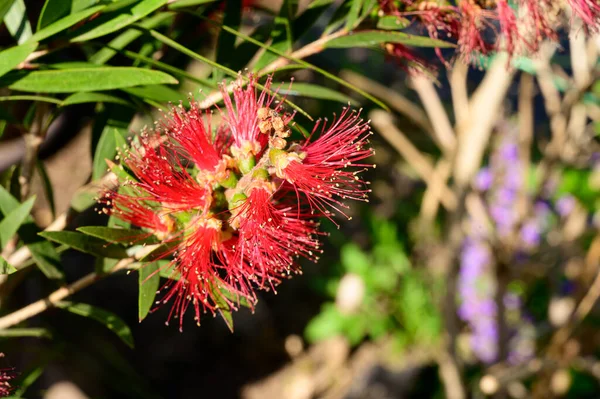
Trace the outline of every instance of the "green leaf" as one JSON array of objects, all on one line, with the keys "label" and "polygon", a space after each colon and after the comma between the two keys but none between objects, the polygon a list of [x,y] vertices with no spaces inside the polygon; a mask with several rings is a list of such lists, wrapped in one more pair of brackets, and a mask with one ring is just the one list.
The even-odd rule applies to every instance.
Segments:
[{"label": "green leaf", "polygon": [[46,0],[42,9],[37,23],[36,30],[39,31],[45,27],[49,25],[70,14],[72,5],[70,0]]},{"label": "green leaf", "polygon": [[177,91],[163,85],[149,85],[145,86],[140,86],[122,89],[126,92],[140,98],[145,100],[148,99],[155,101],[164,103],[171,102],[178,102],[185,99],[183,95]]},{"label": "green leaf", "polygon": [[129,257],[123,247],[117,244],[107,242],[81,233],[70,231],[44,231],[39,233],[40,236],[55,242],[66,245],[69,247],[85,253],[103,257],[119,259]]},{"label": "green leaf", "polygon": [[[236,57],[235,44],[235,37],[226,33],[221,31],[218,36],[216,48],[216,63],[232,68],[232,60]],[[241,16],[243,8],[241,0],[227,0],[225,3],[225,8],[223,14],[223,23],[230,26],[239,27],[241,23]],[[215,81],[220,81],[223,77],[214,74]]]},{"label": "green leaf", "polygon": [[399,30],[407,27],[412,23],[408,19],[392,15],[387,15],[380,18],[377,24],[377,29],[390,30]]},{"label": "green leaf", "polygon": [[79,92],[71,95],[61,102],[61,106],[85,103],[93,103],[98,102],[107,103],[111,103],[132,107],[134,106],[122,98],[113,95],[100,92]]},{"label": "green leaf", "polygon": [[[34,222],[32,217],[28,216],[18,231],[20,237],[30,250],[32,258],[38,267],[48,279],[63,279],[64,275],[60,270],[60,257],[57,251],[51,243],[41,238],[37,234],[40,230]],[[18,200],[12,196],[9,192],[0,186],[0,211],[6,215],[18,208],[19,204]]]},{"label": "green leaf", "polygon": [[161,242],[160,240],[151,234],[138,229],[132,229],[114,228],[103,226],[86,226],[77,228],[77,230],[87,235],[102,239],[109,242],[134,245],[132,244],[156,244]]},{"label": "green leaf", "polygon": [[178,0],[174,2],[173,2],[168,5],[168,9],[171,10],[176,10],[187,7],[191,7],[203,4],[211,3],[216,1],[218,0]]},{"label": "green leaf", "polygon": [[360,11],[363,5],[364,0],[351,0],[351,4],[349,12],[347,15],[346,20],[345,29],[349,31],[353,30],[358,24],[358,20]]},{"label": "green leaf", "polygon": [[61,100],[51,97],[32,95],[16,95],[12,96],[0,96],[0,102],[7,101],[36,101],[47,102],[57,104],[61,104],[62,102]]},{"label": "green leaf", "polygon": [[[238,78],[238,73],[207,58],[196,53],[181,45],[175,41],[160,33],[154,30],[149,30],[149,34],[164,44],[177,50],[189,56],[194,59],[201,61],[213,67],[223,71],[234,78]],[[294,109],[312,121],[313,119],[306,111],[286,99],[285,103],[289,105]],[[263,90],[267,89],[260,84],[256,84],[256,87]],[[245,80],[249,80],[247,76],[241,75]],[[275,93],[274,94],[277,99],[281,97]],[[222,29],[225,29],[224,25]]]},{"label": "green leaf", "polygon": [[[390,109],[382,102],[368,93],[338,77],[320,68],[301,59],[295,58],[279,51],[252,38],[226,26],[221,26],[223,30],[231,33],[258,46],[266,49],[278,55],[312,70],[319,73],[324,76],[360,94],[386,110]],[[308,117],[311,121],[312,118]]]},{"label": "green leaf", "polygon": [[23,0],[15,0],[3,19],[9,33],[17,40],[18,44],[21,44],[28,40],[32,35],[32,31],[30,23],[27,17],[25,4]]},{"label": "green leaf", "polygon": [[146,317],[154,303],[155,296],[159,287],[160,281],[160,275],[158,271],[159,265],[158,261],[142,265],[139,269],[139,285],[138,308],[138,317],[140,322]]},{"label": "green leaf", "polygon": [[0,275],[12,274],[13,273],[17,272],[17,269],[13,266],[9,264],[8,263],[4,258],[0,256]]},{"label": "green leaf", "polygon": [[97,68],[81,68],[66,70],[33,71],[10,85],[10,89],[31,92],[63,93],[108,90],[142,85],[157,84],[177,84],[177,80],[163,72],[131,67],[101,67]]},{"label": "green leaf", "polygon": [[[110,41],[107,46],[103,48],[89,58],[89,62],[96,64],[104,64],[114,56],[120,50],[124,48],[143,34],[143,32],[138,29],[129,29]],[[139,23],[140,26],[145,29],[152,29],[164,24],[169,24],[173,19],[176,13],[167,12],[159,13],[146,19]]]},{"label": "green leaf", "polygon": [[365,30],[334,38],[326,42],[324,45],[329,48],[345,48],[370,47],[385,43],[399,43],[410,46],[419,47],[431,47],[444,48],[455,47],[454,44],[440,40],[424,36],[416,36],[401,32],[369,30]]},{"label": "green leaf", "polygon": [[100,22],[85,33],[78,36],[72,39],[73,42],[87,41],[93,39],[115,32],[135,22],[161,7],[167,3],[167,0],[144,0],[128,8],[125,11],[121,10],[113,15],[106,16],[110,18],[102,18]]},{"label": "green leaf", "polygon": [[100,11],[106,6],[103,5],[98,6],[87,9],[68,15],[37,31],[29,40],[32,41],[41,41],[49,37],[70,27]]},{"label": "green leaf", "polygon": [[3,0],[1,1],[0,2],[0,22],[1,24],[4,20],[5,16],[12,6],[15,0]]},{"label": "green leaf", "polygon": [[0,222],[0,251],[3,250],[10,240],[17,232],[19,228],[25,221],[27,217],[28,217],[33,206],[36,198],[33,196],[6,215]]},{"label": "green leaf", "polygon": [[93,167],[92,172],[92,179],[97,180],[106,174],[107,170],[106,160],[114,160],[118,152],[119,147],[119,137],[122,141],[128,134],[128,126],[132,116],[133,112],[128,109],[118,109],[110,108],[108,118],[105,123],[94,151]]},{"label": "green leaf", "polygon": [[93,319],[103,324],[117,335],[125,344],[131,348],[134,348],[134,343],[133,336],[130,329],[124,321],[112,312],[87,304],[62,301],[56,304],[57,307],[68,311],[75,314]]},{"label": "green leaf", "polygon": [[12,328],[8,329],[4,329],[0,330],[0,338],[26,337],[47,338],[52,338],[52,334],[49,330],[42,328]]},{"label": "green leaf", "polygon": [[4,75],[25,60],[37,47],[39,43],[33,42],[30,42],[17,46],[1,51],[0,52],[0,76]]},{"label": "green leaf", "polygon": [[307,97],[319,99],[330,100],[348,104],[351,100],[349,97],[337,91],[317,85],[306,83],[292,83],[291,89],[283,88],[283,87],[279,89],[279,93],[297,96]]}]

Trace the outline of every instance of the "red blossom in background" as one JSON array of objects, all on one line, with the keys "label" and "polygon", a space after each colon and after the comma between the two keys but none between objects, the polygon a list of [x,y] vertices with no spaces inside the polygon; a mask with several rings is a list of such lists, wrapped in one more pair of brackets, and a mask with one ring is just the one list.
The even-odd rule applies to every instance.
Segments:
[{"label": "red blossom in background", "polygon": [[[14,370],[11,368],[2,368],[0,371],[0,397],[7,397],[12,393],[13,389],[11,382],[14,378]],[[4,353],[0,353],[0,358],[4,357]]]},{"label": "red blossom in background", "polygon": [[123,159],[123,164],[131,173],[131,177],[122,183],[119,189],[108,191],[102,199],[106,212],[144,229],[172,246],[160,256],[172,258],[167,267],[172,273],[172,279],[160,290],[166,292],[160,303],[173,302],[169,319],[178,318],[181,329],[186,310],[192,305],[197,323],[204,312],[215,313],[226,307],[234,311],[241,301],[256,303],[255,289],[271,290],[292,273],[301,272],[296,260],[300,257],[316,261],[320,250],[317,217],[332,217],[334,211],[344,215],[344,199],[365,200],[369,191],[357,175],[372,165],[364,162],[373,152],[368,146],[369,127],[356,112],[346,109],[330,124],[318,122],[309,137],[297,143],[290,142],[292,115],[284,113],[280,102],[270,93],[271,77],[267,79],[264,90],[258,90],[256,77],[250,76],[246,85],[239,79],[231,97],[223,87],[224,109],[218,109],[222,122],[215,129],[211,127],[210,113],[205,114],[193,103],[188,111],[181,106],[172,110],[155,133],[143,133]]},{"label": "red blossom in background", "polygon": [[[391,15],[410,19],[414,28],[423,28],[431,39],[444,40],[457,45],[457,55],[470,63],[479,54],[487,54],[493,51],[506,51],[511,57],[537,51],[543,40],[558,41],[557,30],[566,20],[564,5],[570,7],[572,15],[582,20],[585,32],[597,32],[600,28],[600,3],[596,0],[567,0],[563,3],[550,0],[495,0],[491,1],[471,0],[439,1],[423,0],[379,0],[380,16]],[[399,60],[405,69],[412,74],[431,68],[430,63],[418,56],[412,48],[399,43],[389,43],[384,46],[388,53]],[[440,48],[435,48],[436,53],[444,65],[451,66],[442,55]]]}]

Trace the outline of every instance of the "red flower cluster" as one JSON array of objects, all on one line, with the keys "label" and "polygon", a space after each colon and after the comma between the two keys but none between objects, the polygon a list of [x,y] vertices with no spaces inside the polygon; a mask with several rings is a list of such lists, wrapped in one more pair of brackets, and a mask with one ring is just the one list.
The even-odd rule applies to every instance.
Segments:
[{"label": "red flower cluster", "polygon": [[264,91],[258,92],[256,78],[252,76],[245,89],[241,77],[231,96],[223,89],[225,109],[218,111],[222,122],[213,129],[210,112],[203,113],[194,103],[188,111],[181,106],[173,109],[156,131],[142,133],[138,143],[123,158],[123,165],[131,171],[131,178],[117,190],[106,192],[102,200],[108,213],[142,228],[171,244],[173,260],[168,267],[175,269],[162,302],[174,301],[170,316],[181,318],[189,306],[193,305],[198,323],[202,312],[216,313],[223,301],[233,310],[242,298],[254,303],[256,299],[254,289],[271,289],[292,272],[300,272],[296,260],[299,256],[315,261],[319,252],[317,217],[324,216],[330,218],[335,211],[344,215],[342,199],[366,200],[368,191],[357,174],[371,165],[362,162],[373,153],[368,146],[369,124],[360,119],[360,113],[346,109],[330,123],[317,123],[309,137],[299,142],[290,142],[292,115],[284,112],[281,105],[269,92],[271,77],[267,80]]},{"label": "red flower cluster", "polygon": [[[454,42],[457,46],[459,55],[469,62],[474,54],[486,54],[492,51],[504,50],[511,55],[534,52],[538,50],[541,42],[546,39],[557,40],[557,29],[565,19],[561,2],[549,0],[456,0],[452,1],[410,0],[379,0],[381,15],[393,15],[411,19],[413,23],[423,27],[431,38]],[[582,19],[586,31],[597,31],[600,27],[600,3],[596,0],[567,0],[564,4],[570,6],[572,15]],[[404,56],[411,50],[400,44],[387,45],[389,54]],[[413,54],[407,58],[408,66],[425,66],[424,62]],[[447,64],[438,48],[438,57]]]},{"label": "red flower cluster", "polygon": [[[13,390],[11,383],[14,377],[14,373],[12,368],[7,368],[9,369],[3,368],[5,369],[0,369],[0,397],[6,397],[10,395]],[[4,353],[0,353],[0,358],[4,357]]]}]

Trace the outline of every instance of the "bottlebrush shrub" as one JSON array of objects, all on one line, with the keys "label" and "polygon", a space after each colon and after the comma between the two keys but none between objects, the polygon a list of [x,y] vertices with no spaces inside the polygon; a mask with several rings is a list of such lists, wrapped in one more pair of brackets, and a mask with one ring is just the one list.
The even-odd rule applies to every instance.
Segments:
[{"label": "bottlebrush shrub", "polygon": [[[13,385],[12,387],[11,382],[14,378],[14,370],[11,368],[2,368],[0,371],[0,398],[9,396],[13,390]],[[0,358],[4,358],[4,354],[0,353]]]},{"label": "bottlebrush shrub", "polygon": [[253,305],[256,301],[255,289],[272,289],[285,278],[300,271],[297,258],[302,257],[316,262],[320,253],[318,223],[320,217],[332,218],[335,213],[345,215],[344,199],[367,200],[368,189],[358,174],[373,165],[364,162],[373,152],[368,146],[369,124],[360,118],[360,113],[346,108],[332,121],[317,121],[311,134],[299,143],[290,140],[293,115],[285,112],[269,91],[271,76],[267,80],[264,91],[257,90],[257,79],[251,75],[245,88],[239,78],[231,96],[222,88],[225,107],[217,109],[222,121],[214,128],[210,111],[202,112],[194,102],[189,110],[175,106],[154,131],[144,131],[134,146],[123,157],[122,164],[131,176],[123,180],[119,189],[107,191],[103,196],[104,211],[145,230],[169,245],[163,256],[173,259],[166,267],[174,269],[171,278],[161,290],[165,293],[159,303],[174,302],[167,321],[178,317],[181,330],[184,312],[192,304],[198,325],[202,312],[215,314],[223,300],[234,311],[242,299]]}]

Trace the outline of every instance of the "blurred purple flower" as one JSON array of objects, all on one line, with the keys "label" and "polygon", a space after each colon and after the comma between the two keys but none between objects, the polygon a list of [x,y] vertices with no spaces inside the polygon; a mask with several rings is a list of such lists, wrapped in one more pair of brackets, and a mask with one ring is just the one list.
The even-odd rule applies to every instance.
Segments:
[{"label": "blurred purple flower", "polygon": [[555,206],[558,213],[562,218],[566,217],[574,210],[576,205],[576,201],[574,197],[570,195],[566,195],[559,198],[556,202]]},{"label": "blurred purple flower", "polygon": [[494,177],[489,167],[484,167],[479,171],[475,177],[474,186],[477,190],[482,191],[487,191],[491,188],[493,183]]}]

